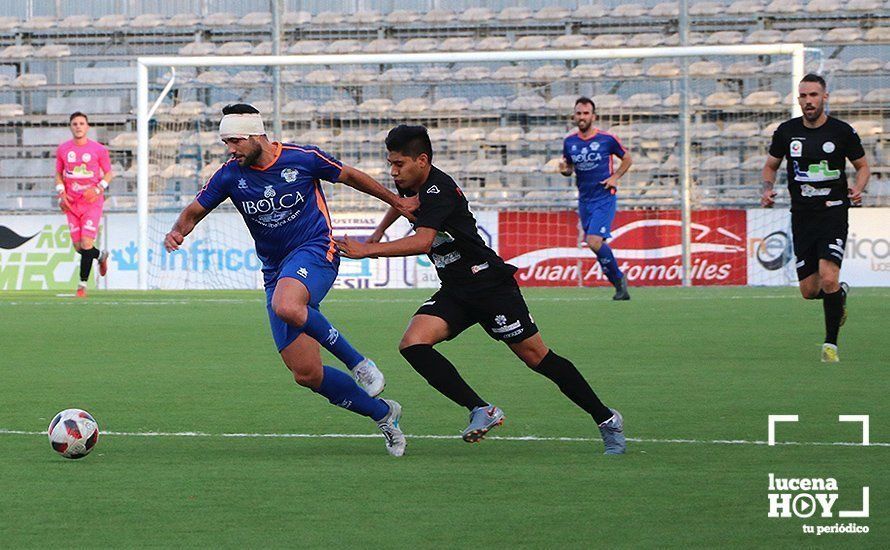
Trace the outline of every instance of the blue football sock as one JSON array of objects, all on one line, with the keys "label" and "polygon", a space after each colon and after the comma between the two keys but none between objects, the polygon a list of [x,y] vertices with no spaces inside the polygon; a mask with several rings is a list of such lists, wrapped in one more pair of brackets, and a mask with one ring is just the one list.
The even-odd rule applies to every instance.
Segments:
[{"label": "blue football sock", "polygon": [[617,285],[623,276],[623,274],[620,269],[611,249],[604,241],[600,248],[596,253],[597,257],[602,269],[603,273],[613,285]]},{"label": "blue football sock", "polygon": [[302,327],[305,333],[317,341],[350,369],[354,368],[357,364],[364,360],[364,356],[358,352],[320,312],[312,307],[308,307],[307,321]]},{"label": "blue football sock", "polygon": [[341,370],[327,366],[323,366],[324,371],[322,383],[315,392],[327,398],[330,403],[378,421],[384,417],[389,411],[389,407],[383,400],[370,397],[364,390],[360,388],[350,376]]}]

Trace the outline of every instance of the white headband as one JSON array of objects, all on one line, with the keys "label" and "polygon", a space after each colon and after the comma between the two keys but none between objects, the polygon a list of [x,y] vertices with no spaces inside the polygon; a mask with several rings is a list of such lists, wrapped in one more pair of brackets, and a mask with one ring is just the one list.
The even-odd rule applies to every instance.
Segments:
[{"label": "white headband", "polygon": [[244,114],[227,114],[223,116],[219,126],[219,133],[220,139],[239,138],[245,139],[252,135],[262,135],[266,133],[262,119],[260,114],[254,113],[248,113]]}]

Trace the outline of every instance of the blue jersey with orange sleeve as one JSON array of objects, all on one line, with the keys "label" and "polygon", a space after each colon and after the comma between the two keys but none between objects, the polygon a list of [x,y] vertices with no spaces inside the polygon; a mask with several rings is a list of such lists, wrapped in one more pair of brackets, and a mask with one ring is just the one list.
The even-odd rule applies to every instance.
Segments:
[{"label": "blue jersey with orange sleeve", "polygon": [[263,264],[263,271],[266,285],[273,283],[281,265],[288,256],[299,249],[316,249],[319,255],[329,262],[334,262],[338,253],[332,235],[332,227],[320,180],[337,182],[343,166],[340,161],[314,146],[301,146],[275,143],[276,151],[275,159],[267,166],[242,167],[234,160],[230,160],[221,166],[196,196],[196,201],[210,211],[229,198],[241,214],[255,242],[257,254]]},{"label": "blue jersey with orange sleeve", "polygon": [[580,201],[588,202],[613,197],[612,191],[601,184],[613,174],[613,155],[622,159],[627,152],[616,136],[597,129],[591,137],[584,139],[576,131],[564,139],[563,155],[568,163],[574,166]]}]

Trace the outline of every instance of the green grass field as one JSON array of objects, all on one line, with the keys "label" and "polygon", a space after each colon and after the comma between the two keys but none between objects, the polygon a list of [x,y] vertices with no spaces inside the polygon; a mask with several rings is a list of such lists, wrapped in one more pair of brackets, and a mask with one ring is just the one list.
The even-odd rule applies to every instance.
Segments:
[{"label": "green grass field", "polygon": [[[466,424],[466,412],[432,390],[401,358],[396,347],[407,320],[430,291],[333,291],[323,311],[359,349],[375,359],[387,376],[387,395],[404,405],[403,429],[414,436],[403,459],[390,458],[373,424],[294,384],[271,343],[262,292],[121,293],[93,291],[85,302],[49,293],[3,293],[0,306],[0,548],[72,545],[91,547],[523,547],[758,547],[825,546],[887,547],[890,542],[890,437],[888,289],[853,289],[849,321],[841,332],[841,364],[825,365],[818,360],[823,329],[821,302],[803,302],[795,289],[634,289],[631,303],[613,303],[607,289],[528,290],[525,296],[547,344],[577,364],[606,402],[624,412],[629,443],[627,456],[604,457],[597,427],[547,380],[533,373],[477,327],[442,348],[481,395],[505,409],[507,422],[480,445],[468,445],[455,437]],[[781,477],[834,477],[840,494],[832,518],[768,518],[768,473]],[[92,412],[105,433],[92,454],[80,461],[64,460],[52,451],[43,432],[54,413],[72,406]],[[803,535],[803,525],[867,524],[869,534]],[[837,422],[838,414],[870,414],[871,447],[830,445],[861,440],[861,425]],[[767,446],[767,414],[799,414],[800,423],[778,425],[777,440],[801,444]],[[870,518],[841,519],[836,511],[860,509],[862,485],[870,486]],[[221,434],[280,434],[275,437],[225,437]],[[319,437],[287,437],[283,434],[315,434]]]}]

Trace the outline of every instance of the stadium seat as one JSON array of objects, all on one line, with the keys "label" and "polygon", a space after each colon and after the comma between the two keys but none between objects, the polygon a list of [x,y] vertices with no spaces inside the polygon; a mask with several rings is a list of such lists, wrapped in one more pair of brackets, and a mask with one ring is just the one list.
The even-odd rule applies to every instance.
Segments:
[{"label": "stadium seat", "polygon": [[890,42],[890,26],[885,27],[874,27],[866,31],[864,37],[865,40],[871,42]]},{"label": "stadium seat", "polygon": [[511,41],[505,37],[501,36],[490,36],[483,39],[476,44],[476,49],[484,51],[501,51],[510,49],[512,45]]},{"label": "stadium seat", "polygon": [[557,21],[561,22],[567,20],[572,16],[572,12],[568,9],[562,6],[550,5],[552,6],[545,6],[538,10],[534,15],[535,20],[548,22],[551,21]]},{"label": "stadium seat", "polygon": [[411,10],[400,9],[390,12],[386,17],[386,21],[395,24],[406,24],[413,23],[419,20],[421,16],[418,12]]},{"label": "stadium seat", "polygon": [[560,170],[560,164],[562,160],[562,157],[557,157],[549,160],[544,164],[541,171],[545,173],[557,174]]},{"label": "stadium seat", "polygon": [[362,162],[353,166],[363,172],[376,179],[384,178],[387,174],[387,168],[382,162]]},{"label": "stadium seat", "polygon": [[[663,106],[671,108],[678,107],[680,100],[680,95],[678,91],[666,97],[663,101]],[[701,96],[691,91],[689,98],[690,105],[701,105]]]},{"label": "stadium seat", "polygon": [[774,0],[764,8],[764,12],[770,14],[790,14],[799,12],[804,10],[803,5],[796,0]]},{"label": "stadium seat", "polygon": [[834,0],[810,0],[807,4],[806,9],[808,13],[832,13],[843,9],[839,3]]},{"label": "stadium seat", "polygon": [[453,78],[453,70],[447,67],[436,66],[422,68],[418,76],[419,79],[424,81],[439,82],[450,80]]},{"label": "stadium seat", "polygon": [[584,21],[595,20],[609,15],[609,13],[604,6],[597,4],[586,4],[584,5],[580,5],[573,13],[573,18],[580,21]]},{"label": "stadium seat", "polygon": [[860,137],[864,138],[883,134],[883,122],[880,120],[855,120],[849,121],[850,125],[856,130]]},{"label": "stadium seat", "polygon": [[[525,134],[525,139],[530,142],[559,142],[569,133],[565,128],[557,127],[535,127]],[[561,111],[568,112],[566,109],[560,109]],[[548,101],[548,107],[551,105]]]},{"label": "stadium seat", "polygon": [[879,13],[887,8],[885,4],[882,0],[848,0],[844,6],[845,11],[852,12],[858,15],[867,14]]},{"label": "stadium seat", "polygon": [[539,67],[533,70],[530,75],[531,79],[537,81],[543,81],[548,82],[560,79],[566,76],[568,72],[564,65],[548,64]]},{"label": "stadium seat", "polygon": [[491,78],[491,71],[488,67],[482,66],[464,66],[457,70],[454,75],[454,80],[485,80]]},{"label": "stadium seat", "polygon": [[735,106],[740,103],[741,99],[737,93],[733,92],[716,92],[706,97],[704,101],[705,106],[713,108],[722,108]]},{"label": "stadium seat", "polygon": [[449,136],[449,141],[458,142],[473,142],[485,140],[486,134],[484,129],[477,127],[463,127],[465,128],[460,128],[452,132]]},{"label": "stadium seat", "polygon": [[149,140],[151,147],[160,148],[168,148],[173,149],[179,147],[183,137],[181,132],[169,131],[163,131],[153,134]]},{"label": "stadium seat", "polygon": [[856,89],[840,89],[836,90],[830,90],[829,101],[831,105],[847,105],[854,104],[860,101],[862,97],[860,91]]},{"label": "stadium seat", "polygon": [[883,67],[883,63],[880,59],[872,58],[857,58],[850,61],[845,65],[844,70],[848,72],[861,73],[878,71]]},{"label": "stadium seat", "polygon": [[570,76],[574,79],[585,79],[601,77],[605,74],[606,67],[602,64],[585,63],[577,65],[570,73]]},{"label": "stadium seat", "polygon": [[310,144],[319,145],[331,143],[334,138],[334,134],[333,130],[327,129],[316,129],[307,131],[299,135],[297,142],[304,144]]},{"label": "stadium seat", "polygon": [[529,156],[531,157],[519,158],[514,158],[508,161],[506,165],[502,168],[502,172],[514,174],[530,174],[539,172],[544,164],[543,157],[537,156]]},{"label": "stadium seat", "polygon": [[324,11],[319,13],[312,18],[311,23],[316,26],[333,26],[341,24],[345,21],[345,16],[343,12],[337,11]]},{"label": "stadium seat", "polygon": [[[890,103],[890,88],[880,88],[869,91],[864,97],[863,101],[867,103]],[[833,92],[830,96],[832,100],[834,96]]]},{"label": "stadium seat", "polygon": [[857,27],[837,27],[829,30],[824,36],[824,41],[831,43],[840,43],[853,44],[859,42],[863,37],[863,33],[861,29]]},{"label": "stadium seat", "polygon": [[688,68],[690,76],[715,76],[722,73],[722,65],[716,61],[697,61],[689,64]]},{"label": "stadium seat", "polygon": [[46,30],[55,27],[57,24],[57,19],[53,16],[34,16],[22,22],[21,27],[27,30]]},{"label": "stadium seat", "polygon": [[225,27],[233,25],[237,20],[236,16],[228,12],[215,12],[217,13],[212,13],[203,18],[202,24],[207,28]]},{"label": "stadium seat", "polygon": [[513,44],[513,48],[517,50],[542,50],[547,49],[550,45],[550,40],[548,37],[537,35],[529,35],[517,39]]},{"label": "stadium seat", "polygon": [[739,44],[743,41],[744,37],[743,33],[736,31],[717,31],[708,35],[705,40],[705,44],[710,45],[734,45]]},{"label": "stadium seat", "polygon": [[436,50],[438,46],[438,40],[431,38],[413,38],[406,41],[402,46],[402,50],[406,52],[430,52]]},{"label": "stadium seat", "polygon": [[0,16],[0,31],[10,31],[20,26],[22,21],[19,18],[10,16]]},{"label": "stadium seat", "polygon": [[761,129],[759,124],[755,122],[733,122],[726,125],[723,130],[722,136],[726,138],[743,139],[752,138],[761,135]]},{"label": "stadium seat", "polygon": [[328,101],[319,106],[318,111],[323,114],[340,114],[352,112],[356,110],[357,106],[356,102],[350,98],[351,99],[337,99]]},{"label": "stadium seat", "polygon": [[16,45],[6,46],[0,54],[0,58],[8,59],[13,58],[28,58],[34,56],[35,50],[33,46],[25,44],[27,45]]},{"label": "stadium seat", "polygon": [[[70,15],[61,20],[58,24],[58,28],[71,29],[82,29],[91,26],[93,22],[93,18],[86,15],[78,14],[80,15]],[[2,29],[2,25],[0,25],[0,29]]]},{"label": "stadium seat", "polygon": [[170,115],[171,115],[177,118],[194,118],[203,115],[207,110],[207,106],[205,103],[198,101],[185,101],[173,106],[170,111]]},{"label": "stadium seat", "polygon": [[394,68],[386,70],[378,77],[381,82],[387,82],[391,83],[402,82],[407,82],[413,79],[414,75],[413,69],[403,68]]},{"label": "stadium seat", "polygon": [[739,162],[736,158],[726,155],[719,155],[715,156],[709,157],[703,160],[700,165],[701,170],[706,171],[712,170],[717,171],[725,171],[734,170],[739,167]]},{"label": "stadium seat", "polygon": [[351,14],[351,20],[356,23],[365,25],[378,23],[383,20],[383,16],[379,11],[373,10],[361,10]]},{"label": "stadium seat", "polygon": [[776,91],[754,91],[743,99],[743,105],[750,107],[771,107],[777,105],[782,102],[782,97],[780,93]]},{"label": "stadium seat", "polygon": [[498,160],[482,158],[484,159],[476,159],[470,162],[465,168],[465,172],[480,174],[489,174],[499,172],[503,166]]},{"label": "stadium seat", "polygon": [[607,109],[620,110],[623,104],[622,98],[616,94],[597,94],[592,98],[596,104],[597,112],[600,113]]},{"label": "stadium seat", "polygon": [[111,14],[102,16],[92,24],[97,28],[106,29],[118,29],[127,25],[128,21],[126,16],[119,14]]},{"label": "stadium seat", "polygon": [[627,35],[623,34],[601,34],[593,37],[588,47],[599,48],[619,48],[625,45],[627,41]]},{"label": "stadium seat", "polygon": [[483,7],[474,7],[463,10],[458,16],[458,20],[465,23],[483,23],[491,20],[496,16],[489,8]]},{"label": "stadium seat", "polygon": [[752,32],[745,37],[744,42],[748,44],[765,44],[780,43],[786,41],[788,38],[788,34],[782,31],[767,29],[760,29]]},{"label": "stadium seat", "polygon": [[698,140],[706,140],[718,137],[722,132],[717,123],[711,122],[707,122],[703,123],[691,123],[691,138]]},{"label": "stadium seat", "polygon": [[410,97],[400,101],[394,106],[393,110],[398,112],[407,113],[421,113],[426,111],[430,105],[428,100],[421,98]]},{"label": "stadium seat", "polygon": [[737,0],[725,8],[725,13],[732,15],[741,15],[750,16],[755,15],[763,11],[763,2],[760,0]]},{"label": "stadium seat", "polygon": [[351,129],[343,131],[332,139],[333,143],[348,144],[369,143],[373,141],[378,131],[368,128],[364,129]]},{"label": "stadium seat", "polygon": [[627,46],[636,48],[637,47],[656,47],[665,44],[666,39],[664,35],[660,33],[638,33],[629,37],[627,41]]},{"label": "stadium seat", "polygon": [[216,47],[213,43],[207,42],[191,42],[179,48],[178,53],[183,56],[198,56],[211,55],[216,51]]},{"label": "stadium seat", "polygon": [[634,62],[622,62],[611,65],[606,71],[606,75],[612,77],[634,77],[642,75],[643,71],[642,68],[642,64]]},{"label": "stadium seat", "polygon": [[359,41],[354,39],[341,39],[331,42],[327,47],[325,53],[332,54],[348,54],[361,52],[363,48],[363,44]]},{"label": "stadium seat", "polygon": [[623,106],[632,109],[651,109],[659,107],[662,105],[662,98],[659,94],[653,93],[638,93],[633,94],[624,101]]},{"label": "stadium seat", "polygon": [[450,112],[460,112],[469,109],[470,105],[470,101],[464,97],[446,97],[438,100],[430,106],[430,110],[437,113]]},{"label": "stadium seat", "polygon": [[680,66],[674,62],[659,62],[661,63],[656,63],[648,67],[645,72],[647,76],[654,77],[674,77],[680,75]]},{"label": "stadium seat", "polygon": [[527,67],[520,65],[507,65],[499,68],[492,74],[491,78],[495,80],[506,80],[506,81],[526,79],[529,75]]},{"label": "stadium seat", "polygon": [[663,2],[657,4],[650,9],[649,14],[651,17],[668,18],[676,18],[679,14],[678,2]]},{"label": "stadium seat", "polygon": [[291,115],[310,115],[316,112],[317,107],[313,102],[305,100],[291,100],[282,107],[282,114]]},{"label": "stadium seat", "polygon": [[68,45],[60,44],[47,44],[37,50],[34,54],[35,57],[42,58],[56,58],[67,57],[71,55],[71,50]]},{"label": "stadium seat", "polygon": [[24,110],[21,104],[13,104],[5,103],[0,105],[0,117],[6,117],[10,118],[15,117],[24,116]]},{"label": "stadium seat", "polygon": [[218,47],[215,53],[222,56],[242,56],[250,54],[253,48],[252,44],[248,42],[238,41],[234,41],[232,42],[225,42]]},{"label": "stadium seat", "polygon": [[515,99],[509,102],[508,107],[509,109],[517,111],[538,111],[546,108],[546,102],[543,97],[531,94],[529,95],[521,95]]},{"label": "stadium seat", "polygon": [[498,96],[484,96],[476,99],[471,103],[469,109],[473,111],[499,111],[507,108],[507,101],[505,98]]},{"label": "stadium seat", "polygon": [[487,141],[494,143],[512,143],[520,141],[524,138],[524,130],[519,126],[501,126],[491,131],[487,136]]},{"label": "stadium seat", "polygon": [[[785,41],[792,43],[796,43],[798,42],[806,44],[810,43],[821,42],[823,39],[825,30],[814,28],[801,28],[793,30],[785,35]],[[831,2],[835,4],[834,0]]]},{"label": "stadium seat", "polygon": [[38,73],[25,73],[17,77],[10,83],[10,87],[15,88],[34,88],[47,85],[47,79],[46,75]]},{"label": "stadium seat", "polygon": [[193,13],[187,12],[189,13],[177,13],[173,15],[167,20],[166,25],[173,28],[184,28],[196,26],[200,21],[200,17]]},{"label": "stadium seat", "polygon": [[9,86],[13,79],[11,75],[3,73],[0,73],[0,89],[5,88],[3,87]]},{"label": "stadium seat", "polygon": [[754,170],[761,171],[765,163],[765,159],[764,155],[756,155],[748,158],[742,162],[739,166],[740,169],[747,171],[752,171]]},{"label": "stadium seat", "polygon": [[166,18],[161,15],[148,13],[150,14],[141,14],[136,16],[128,22],[131,28],[146,29],[159,27],[165,24]]},{"label": "stadium seat", "polygon": [[422,17],[423,22],[431,24],[440,24],[451,23],[456,20],[456,15],[453,11],[440,9],[431,9],[425,13]]},{"label": "stadium seat", "polygon": [[201,73],[196,77],[196,81],[203,84],[216,85],[221,85],[230,82],[231,76],[228,72],[219,70],[209,70]]},{"label": "stadium seat", "polygon": [[273,51],[273,45],[271,41],[262,41],[254,46],[251,51],[251,55],[272,55]]},{"label": "stadium seat", "polygon": [[753,75],[760,72],[765,68],[759,62],[753,59],[745,59],[747,60],[738,61],[731,63],[725,70],[726,74],[731,75]]},{"label": "stadium seat", "polygon": [[629,3],[620,3],[609,12],[609,15],[620,18],[639,18],[645,16],[648,10],[644,5]]},{"label": "stadium seat", "polygon": [[341,80],[341,74],[331,69],[317,69],[303,75],[302,81],[313,84],[332,84]]},{"label": "stadium seat", "polygon": [[393,101],[387,98],[376,98],[374,99],[369,99],[362,102],[358,107],[359,112],[365,113],[382,114],[392,109],[394,105]]},{"label": "stadium seat", "polygon": [[725,10],[727,6],[724,4],[716,2],[703,1],[705,2],[691,2],[688,8],[690,16],[712,16],[722,14]]},{"label": "stadium seat", "polygon": [[498,13],[497,18],[498,21],[507,22],[523,22],[529,20],[533,15],[532,10],[524,6],[511,6],[503,9]]},{"label": "stadium seat", "polygon": [[587,47],[591,42],[590,37],[584,35],[574,34],[570,34],[568,35],[561,35],[552,41],[551,46],[556,49],[577,49]]},{"label": "stadium seat", "polygon": [[238,72],[231,77],[231,83],[238,85],[247,86],[268,82],[270,81],[270,76],[263,71],[255,70],[244,70]]},{"label": "stadium seat", "polygon": [[379,38],[366,43],[363,50],[366,53],[389,53],[397,51],[400,47],[401,43],[396,39]]},{"label": "stadium seat", "polygon": [[344,74],[340,74],[341,80],[350,82],[366,84],[367,83],[372,83],[376,81],[379,75],[378,71],[373,69],[361,68],[353,68]]},{"label": "stadium seat", "polygon": [[441,44],[439,48],[442,51],[472,51],[476,46],[477,40],[470,37],[451,37],[444,40]]},{"label": "stadium seat", "polygon": [[165,179],[180,179],[193,178],[198,175],[197,167],[192,163],[176,163],[166,167],[161,171],[160,176]]},{"label": "stadium seat", "polygon": [[328,44],[324,41],[318,40],[300,40],[295,42],[288,48],[287,53],[296,55],[305,54],[319,54],[323,53]]},{"label": "stadium seat", "polygon": [[118,149],[135,149],[138,145],[138,136],[136,132],[121,132],[108,141],[110,147]]}]

